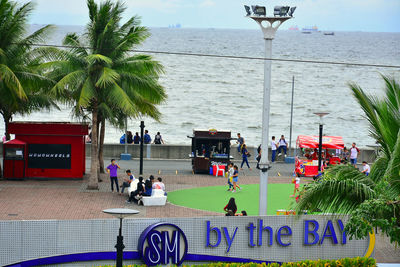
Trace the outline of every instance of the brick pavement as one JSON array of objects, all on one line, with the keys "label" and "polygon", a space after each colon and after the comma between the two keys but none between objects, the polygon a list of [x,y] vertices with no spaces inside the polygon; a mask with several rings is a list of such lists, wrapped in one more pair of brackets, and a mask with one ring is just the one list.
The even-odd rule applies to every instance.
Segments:
[{"label": "brick pavement", "polygon": [[[163,207],[145,207],[125,203],[127,196],[110,192],[110,181],[104,174],[98,191],[86,190],[88,179],[80,180],[28,180],[18,181],[0,180],[0,220],[47,220],[51,219],[64,220],[110,218],[110,216],[102,213],[102,209],[113,208],[121,208],[125,207],[139,210],[141,212],[135,217],[190,217],[213,216],[223,216],[219,213],[204,211],[178,206],[168,203]],[[187,188],[216,185],[226,185],[226,179],[203,175],[164,175],[163,179],[167,187],[167,191],[173,191]],[[396,248],[385,238],[377,236],[376,257],[379,262],[400,262],[400,249]],[[241,172],[240,184],[258,184],[259,178],[255,176],[246,176],[246,172]],[[269,183],[291,183],[291,177],[281,177],[277,176],[269,178]],[[308,180],[303,178],[302,183]]]}]

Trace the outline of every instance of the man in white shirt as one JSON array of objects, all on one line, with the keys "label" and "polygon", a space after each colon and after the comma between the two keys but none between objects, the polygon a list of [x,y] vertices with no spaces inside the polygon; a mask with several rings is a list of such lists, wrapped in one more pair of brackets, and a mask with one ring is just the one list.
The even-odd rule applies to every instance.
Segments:
[{"label": "man in white shirt", "polygon": [[369,175],[370,171],[370,167],[366,161],[361,162],[363,163],[363,169],[362,173],[363,173],[367,176]]},{"label": "man in white shirt", "polygon": [[277,147],[275,140],[275,136],[272,136],[271,145],[272,154],[271,158],[271,162],[274,162],[275,160],[276,153]]},{"label": "man in white shirt", "polygon": [[350,149],[350,161],[353,166],[356,167],[358,154],[361,151],[356,147],[356,143],[353,143],[351,148]]},{"label": "man in white shirt", "polygon": [[165,186],[163,182],[162,183],[162,179],[163,178],[159,177],[157,178],[157,182],[154,182],[152,186],[153,189],[162,189],[165,193]]},{"label": "man in white shirt", "polygon": [[284,135],[281,135],[281,137],[279,141],[278,142],[279,146],[277,150],[278,150],[278,156],[282,155],[281,154],[281,149],[283,149],[285,156],[286,158],[287,154],[287,147],[288,145],[284,137]]}]

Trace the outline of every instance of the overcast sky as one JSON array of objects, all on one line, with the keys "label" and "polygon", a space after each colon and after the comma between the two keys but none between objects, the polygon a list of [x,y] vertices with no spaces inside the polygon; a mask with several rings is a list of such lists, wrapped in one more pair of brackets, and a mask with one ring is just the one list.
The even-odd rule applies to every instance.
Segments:
[{"label": "overcast sky", "polygon": [[[229,28],[238,29],[243,28],[254,29],[258,27],[256,23],[244,17],[245,12],[242,4],[255,5],[267,5],[267,15],[272,13],[274,5],[282,5],[297,6],[293,19],[283,24],[282,29],[286,29],[293,25],[298,25],[299,28],[316,25],[322,30],[359,31],[390,32],[400,32],[400,0],[284,0],[280,1],[276,0],[252,1],[246,2],[235,0],[125,0],[127,8],[125,15],[129,17],[136,14],[141,16],[143,25],[151,27],[168,27],[168,25],[180,23],[184,28]],[[30,22],[38,24],[83,25],[87,23],[88,17],[85,0],[36,0],[36,8]],[[27,1],[17,0],[22,3]]]}]

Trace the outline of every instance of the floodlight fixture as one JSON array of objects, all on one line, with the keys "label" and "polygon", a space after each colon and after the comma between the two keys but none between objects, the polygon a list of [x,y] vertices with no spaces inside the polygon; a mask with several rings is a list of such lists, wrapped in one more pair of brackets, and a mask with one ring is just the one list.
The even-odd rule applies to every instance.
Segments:
[{"label": "floodlight fixture", "polygon": [[274,9],[274,16],[278,16],[282,17],[287,16],[288,13],[290,8],[289,6],[275,6]]},{"label": "floodlight fixture", "polygon": [[245,5],[244,6],[244,7],[246,11],[247,15],[246,13],[246,16],[250,16],[251,14],[251,10],[249,6]]},{"label": "floodlight fixture", "polygon": [[254,15],[261,16],[266,16],[266,10],[265,6],[261,6],[255,5],[257,6],[252,6],[252,8]]},{"label": "floodlight fixture", "polygon": [[296,6],[292,7],[291,7],[288,13],[288,16],[293,17],[293,14],[296,9]]}]

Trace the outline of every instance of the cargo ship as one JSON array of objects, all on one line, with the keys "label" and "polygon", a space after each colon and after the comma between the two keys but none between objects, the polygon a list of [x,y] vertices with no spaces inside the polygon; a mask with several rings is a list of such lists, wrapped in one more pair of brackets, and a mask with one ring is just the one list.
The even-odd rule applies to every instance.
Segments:
[{"label": "cargo ship", "polygon": [[313,27],[308,27],[302,28],[302,33],[310,34],[310,33],[314,32],[318,32],[318,27],[316,26],[311,26]]}]

